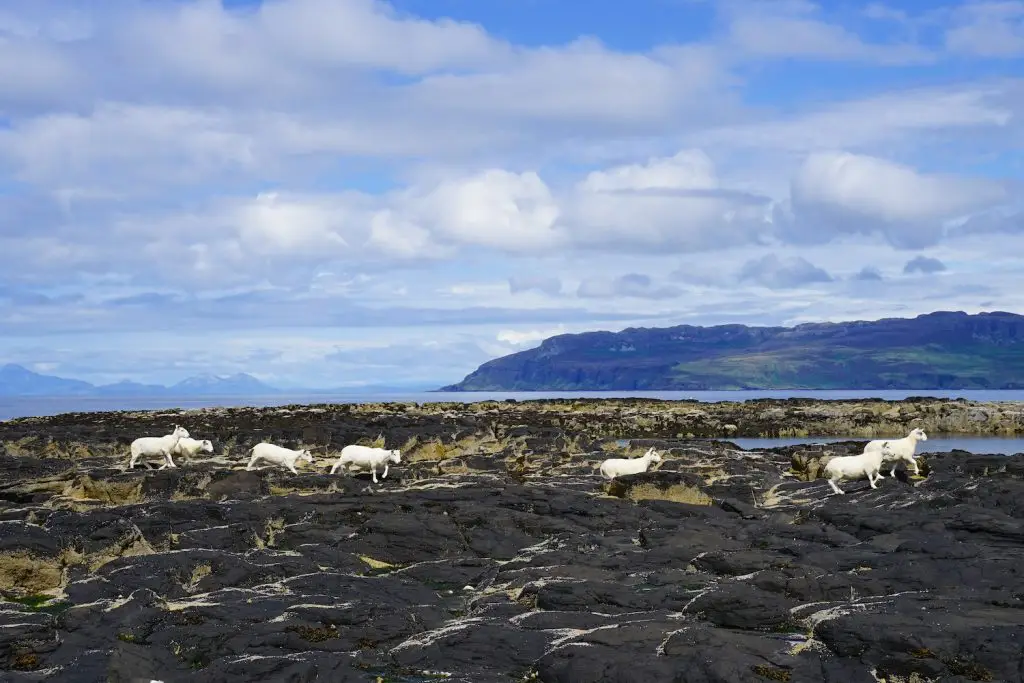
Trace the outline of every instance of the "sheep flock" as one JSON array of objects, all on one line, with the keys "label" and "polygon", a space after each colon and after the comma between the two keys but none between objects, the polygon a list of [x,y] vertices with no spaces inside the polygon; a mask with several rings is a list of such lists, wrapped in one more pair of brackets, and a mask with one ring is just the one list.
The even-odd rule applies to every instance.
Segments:
[{"label": "sheep flock", "polygon": [[[836,485],[843,480],[854,480],[867,477],[871,489],[877,489],[877,483],[883,479],[880,471],[884,463],[891,462],[890,476],[894,477],[897,466],[901,461],[913,469],[913,475],[919,475],[920,471],[915,456],[917,444],[928,439],[923,429],[915,428],[907,436],[897,439],[880,439],[869,441],[859,455],[833,457],[824,464],[823,475],[836,495],[846,493]],[[152,467],[146,458],[159,457],[164,461],[160,469],[177,467],[172,456],[177,455],[192,458],[201,452],[213,453],[211,440],[195,440],[184,427],[175,425],[170,433],[159,437],[151,436],[137,438],[130,445],[130,457],[125,469],[133,469],[140,460],[148,468]],[[379,483],[377,472],[381,468],[381,479],[387,478],[390,464],[401,464],[401,452],[397,449],[388,449],[352,444],[344,447],[330,471],[332,475],[339,471],[370,470],[373,483]],[[314,458],[309,448],[291,449],[262,441],[249,450],[250,458],[245,470],[252,470],[261,463],[286,469],[297,475],[296,465],[302,461],[314,465]],[[597,469],[608,481],[620,476],[647,472],[651,465],[663,460],[652,446],[643,456],[635,458],[610,458],[603,461]]]}]

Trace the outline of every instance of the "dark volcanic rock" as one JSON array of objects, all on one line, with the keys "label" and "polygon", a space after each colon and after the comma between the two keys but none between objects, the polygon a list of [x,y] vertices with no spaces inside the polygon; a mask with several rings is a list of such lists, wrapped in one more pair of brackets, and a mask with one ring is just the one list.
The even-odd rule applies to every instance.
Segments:
[{"label": "dark volcanic rock", "polygon": [[[875,491],[864,481],[846,483],[847,496],[835,496],[813,472],[827,456],[856,451],[864,442],[746,452],[727,442],[646,439],[633,442],[633,453],[657,445],[665,460],[650,471],[607,482],[595,473],[601,460],[623,454],[580,429],[575,412],[535,408],[536,427],[516,407],[464,410],[449,407],[429,417],[393,409],[383,417],[340,407],[254,411],[212,411],[132,422],[126,414],[65,416],[0,426],[19,434],[0,471],[0,671],[2,681],[249,681],[617,683],[771,681],[1024,681],[1024,456],[983,456],[960,452],[923,456],[924,477],[886,476]],[[332,443],[378,436],[405,449],[405,459],[375,485],[366,474],[328,476],[331,459],[321,456],[297,475],[278,469],[244,470],[246,445],[272,435],[281,444],[313,438]],[[224,445],[213,457],[172,469],[124,471],[123,438],[163,421],[177,422]],[[824,414],[835,407],[824,403],[799,409]]]}]

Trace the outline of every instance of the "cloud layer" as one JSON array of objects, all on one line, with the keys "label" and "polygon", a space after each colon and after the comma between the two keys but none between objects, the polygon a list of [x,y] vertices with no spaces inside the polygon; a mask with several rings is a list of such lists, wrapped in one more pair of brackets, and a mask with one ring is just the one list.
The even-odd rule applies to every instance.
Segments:
[{"label": "cloud layer", "polygon": [[396,0],[300,0],[71,3],[12,0],[0,14],[0,362],[44,363],[52,372],[91,379],[177,380],[192,371],[248,371],[284,383],[331,386],[361,382],[452,381],[488,358],[538,342],[542,333],[653,324],[739,322],[786,324],[812,319],[910,315],[938,308],[1015,310],[1018,294],[1005,284],[1020,273],[1011,248],[1024,238],[1019,154],[1024,143],[1024,79],[1015,78],[1024,55],[1021,2],[976,2],[919,15],[872,3],[851,14],[800,1],[678,3],[670,21],[697,28],[673,43],[607,23],[584,36],[549,16],[548,33],[537,32],[540,8],[518,6],[510,15],[467,6],[458,17],[420,17]]}]

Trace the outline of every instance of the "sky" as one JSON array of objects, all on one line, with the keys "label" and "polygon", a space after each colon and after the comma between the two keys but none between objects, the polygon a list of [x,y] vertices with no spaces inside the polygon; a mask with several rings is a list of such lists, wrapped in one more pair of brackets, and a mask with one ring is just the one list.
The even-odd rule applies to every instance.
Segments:
[{"label": "sky", "polygon": [[97,383],[131,380],[169,384],[199,373],[247,372],[275,386],[314,388],[453,383],[490,358],[533,347],[552,334],[633,327],[735,323],[775,325],[912,316],[936,310],[1024,311],[1024,1],[876,3],[787,0],[215,0],[4,0],[0,10],[0,362]]}]

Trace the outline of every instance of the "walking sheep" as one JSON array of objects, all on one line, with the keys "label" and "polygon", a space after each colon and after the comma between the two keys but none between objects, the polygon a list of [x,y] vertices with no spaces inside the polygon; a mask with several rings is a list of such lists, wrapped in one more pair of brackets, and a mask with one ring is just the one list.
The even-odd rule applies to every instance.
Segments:
[{"label": "walking sheep", "polygon": [[846,493],[837,486],[837,482],[843,479],[856,479],[866,476],[872,489],[877,489],[876,482],[882,478],[879,472],[883,459],[892,455],[887,443],[883,443],[880,449],[866,450],[858,455],[834,457],[826,463],[823,471],[834,492],[841,495]]},{"label": "walking sheep", "polygon": [[651,464],[661,462],[661,457],[652,446],[644,455],[638,458],[626,459],[628,458],[614,458],[603,461],[600,467],[600,473],[610,480],[616,477],[631,474],[635,474],[647,471]]},{"label": "walking sheep", "polygon": [[211,440],[199,440],[189,437],[183,437],[178,442],[172,451],[172,454],[190,459],[196,456],[199,452],[212,453],[213,449]]},{"label": "walking sheep", "polygon": [[900,460],[904,461],[913,468],[914,475],[919,475],[919,468],[914,456],[918,441],[927,441],[927,436],[921,428],[915,428],[906,436],[900,439],[888,440],[881,439],[869,441],[864,450],[880,450],[884,444],[888,444],[889,451],[893,454],[886,460],[895,460],[890,471],[890,476],[895,478],[895,471]]},{"label": "walking sheep", "polygon": [[392,450],[356,445],[347,445],[342,450],[340,456],[329,472],[333,474],[340,468],[348,469],[354,467],[361,469],[370,469],[374,483],[378,483],[376,472],[378,467],[383,467],[382,479],[387,477],[389,463],[401,463],[400,450],[396,449]]},{"label": "walking sheep", "polygon": [[304,460],[311,464],[313,463],[313,457],[308,449],[298,449],[294,450],[261,441],[251,449],[251,458],[245,470],[252,470],[258,461],[262,461],[289,469],[294,474],[299,474],[294,465],[300,460]]},{"label": "walking sheep", "polygon": [[189,438],[189,432],[176,424],[172,433],[158,437],[141,437],[134,440],[130,446],[130,459],[127,469],[132,470],[141,456],[159,456],[164,458],[165,462],[164,467],[176,467],[171,456],[179,441],[183,438]]}]

